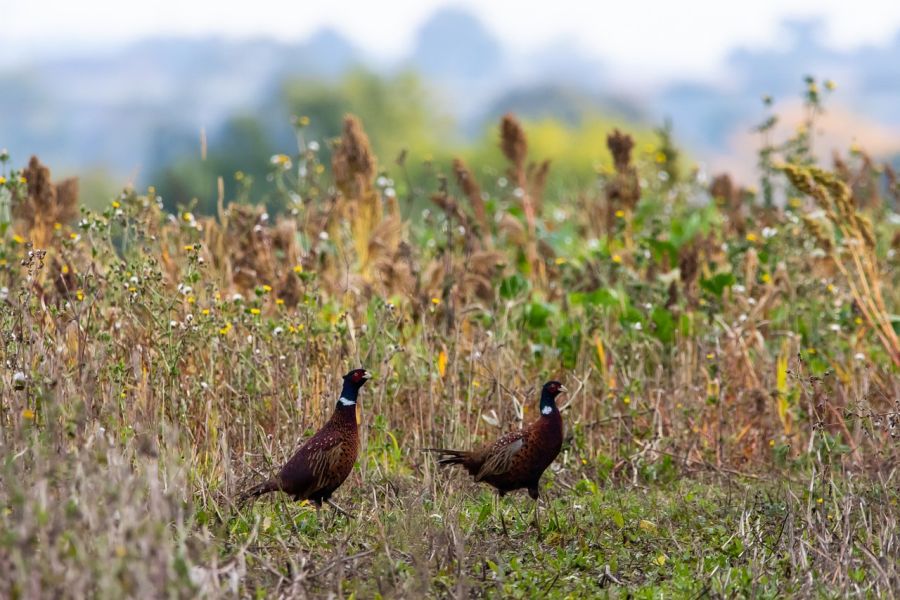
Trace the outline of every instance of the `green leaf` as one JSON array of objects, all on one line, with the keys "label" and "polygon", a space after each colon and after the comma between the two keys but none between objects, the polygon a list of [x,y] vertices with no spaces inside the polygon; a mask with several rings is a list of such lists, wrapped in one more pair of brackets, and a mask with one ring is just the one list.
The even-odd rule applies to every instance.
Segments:
[{"label": "green leaf", "polygon": [[590,292],[574,292],[569,295],[569,304],[576,305],[602,306],[610,308],[615,308],[622,305],[622,301],[619,297],[616,291],[606,288],[600,288]]},{"label": "green leaf", "polygon": [[545,327],[549,318],[556,310],[555,305],[545,303],[538,301],[533,301],[527,306],[525,315],[527,324],[534,329],[540,329]]},{"label": "green leaf", "polygon": [[610,509],[608,512],[609,516],[615,525],[620,529],[624,527],[625,523],[624,517],[620,511],[616,509]]},{"label": "green leaf", "polygon": [[528,290],[529,285],[527,280],[521,275],[517,273],[503,280],[500,285],[500,297],[507,300],[513,299],[521,295]]},{"label": "green leaf", "polygon": [[677,266],[678,262],[678,250],[672,242],[665,240],[652,239],[648,241],[654,259],[658,262],[662,262],[663,257],[668,256],[670,266]]},{"label": "green leaf", "polygon": [[651,318],[654,324],[654,335],[661,341],[666,344],[670,344],[674,340],[675,320],[671,312],[667,309],[658,305],[652,310]]},{"label": "green leaf", "polygon": [[735,276],[731,273],[720,273],[708,279],[702,278],[700,282],[702,288],[717,297],[721,298],[725,288],[732,286],[736,282]]}]

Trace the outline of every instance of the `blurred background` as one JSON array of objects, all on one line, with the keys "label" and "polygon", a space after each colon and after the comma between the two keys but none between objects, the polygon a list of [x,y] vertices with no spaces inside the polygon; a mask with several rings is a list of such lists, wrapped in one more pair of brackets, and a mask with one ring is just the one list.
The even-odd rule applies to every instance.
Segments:
[{"label": "blurred background", "polygon": [[876,157],[899,162],[900,143],[900,2],[761,1],[736,4],[703,0],[668,3],[634,0],[625,3],[558,0],[533,7],[514,2],[418,0],[313,3],[261,0],[250,3],[163,0],[135,5],[99,1],[1,0],[4,36],[0,39],[0,142],[20,165],[35,153],[58,174],[80,174],[86,200],[104,201],[121,186],[154,184],[171,206],[197,199],[201,209],[213,206],[217,178],[222,175],[230,198],[239,180],[265,180],[273,154],[296,154],[299,144],[320,143],[325,154],[346,112],[359,114],[383,164],[405,151],[408,165],[435,163],[460,153],[489,166],[496,146],[498,116],[511,110],[525,122],[535,155],[554,159],[556,177],[586,180],[607,157],[605,135],[614,126],[626,128],[641,143],[666,125],[692,165],[709,173],[725,170],[752,185],[760,135],[754,129],[774,112],[780,116],[778,127],[788,129],[802,123],[806,75],[833,82],[814,150],[821,156],[859,144]]}]

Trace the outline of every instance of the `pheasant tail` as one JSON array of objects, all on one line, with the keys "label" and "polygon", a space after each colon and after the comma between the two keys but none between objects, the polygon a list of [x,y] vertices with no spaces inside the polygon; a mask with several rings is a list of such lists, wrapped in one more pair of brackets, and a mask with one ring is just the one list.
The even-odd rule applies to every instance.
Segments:
[{"label": "pheasant tail", "polygon": [[275,479],[270,479],[252,487],[239,494],[237,498],[237,504],[243,504],[264,494],[280,490],[278,483]]},{"label": "pheasant tail", "polygon": [[435,453],[439,455],[438,460],[438,465],[453,465],[457,464],[464,465],[471,457],[471,453],[466,451],[434,448],[426,448],[425,451]]}]

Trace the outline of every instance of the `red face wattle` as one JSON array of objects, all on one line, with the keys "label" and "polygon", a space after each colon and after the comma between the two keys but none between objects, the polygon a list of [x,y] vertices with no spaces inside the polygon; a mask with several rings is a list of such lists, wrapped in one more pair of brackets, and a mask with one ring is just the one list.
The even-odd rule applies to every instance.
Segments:
[{"label": "red face wattle", "polygon": [[555,397],[561,393],[567,391],[565,387],[559,382],[554,381],[547,384],[547,392],[548,392]]},{"label": "red face wattle", "polygon": [[370,373],[364,369],[356,369],[347,374],[346,379],[349,379],[352,383],[357,384],[362,384],[371,377]]}]

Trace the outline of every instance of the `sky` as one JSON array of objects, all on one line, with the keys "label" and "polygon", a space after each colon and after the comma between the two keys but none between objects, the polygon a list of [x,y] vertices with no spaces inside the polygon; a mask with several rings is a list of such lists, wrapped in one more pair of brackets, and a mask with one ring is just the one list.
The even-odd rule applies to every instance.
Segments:
[{"label": "sky", "polygon": [[0,43],[1,61],[14,64],[53,52],[114,47],[144,37],[162,35],[247,37],[264,36],[290,41],[301,39],[322,27],[334,27],[372,55],[384,59],[400,58],[411,48],[417,28],[436,10],[446,5],[464,7],[480,17],[487,27],[508,47],[527,52],[548,43],[566,41],[623,72],[639,68],[648,75],[712,75],[729,49],[740,46],[778,46],[782,37],[779,24],[790,18],[823,18],[825,43],[837,48],[883,43],[900,31],[900,1],[892,0],[685,0],[545,1],[528,6],[520,0],[369,0],[356,1],[254,0],[154,0],[150,2],[87,0],[0,0],[3,39]]}]

